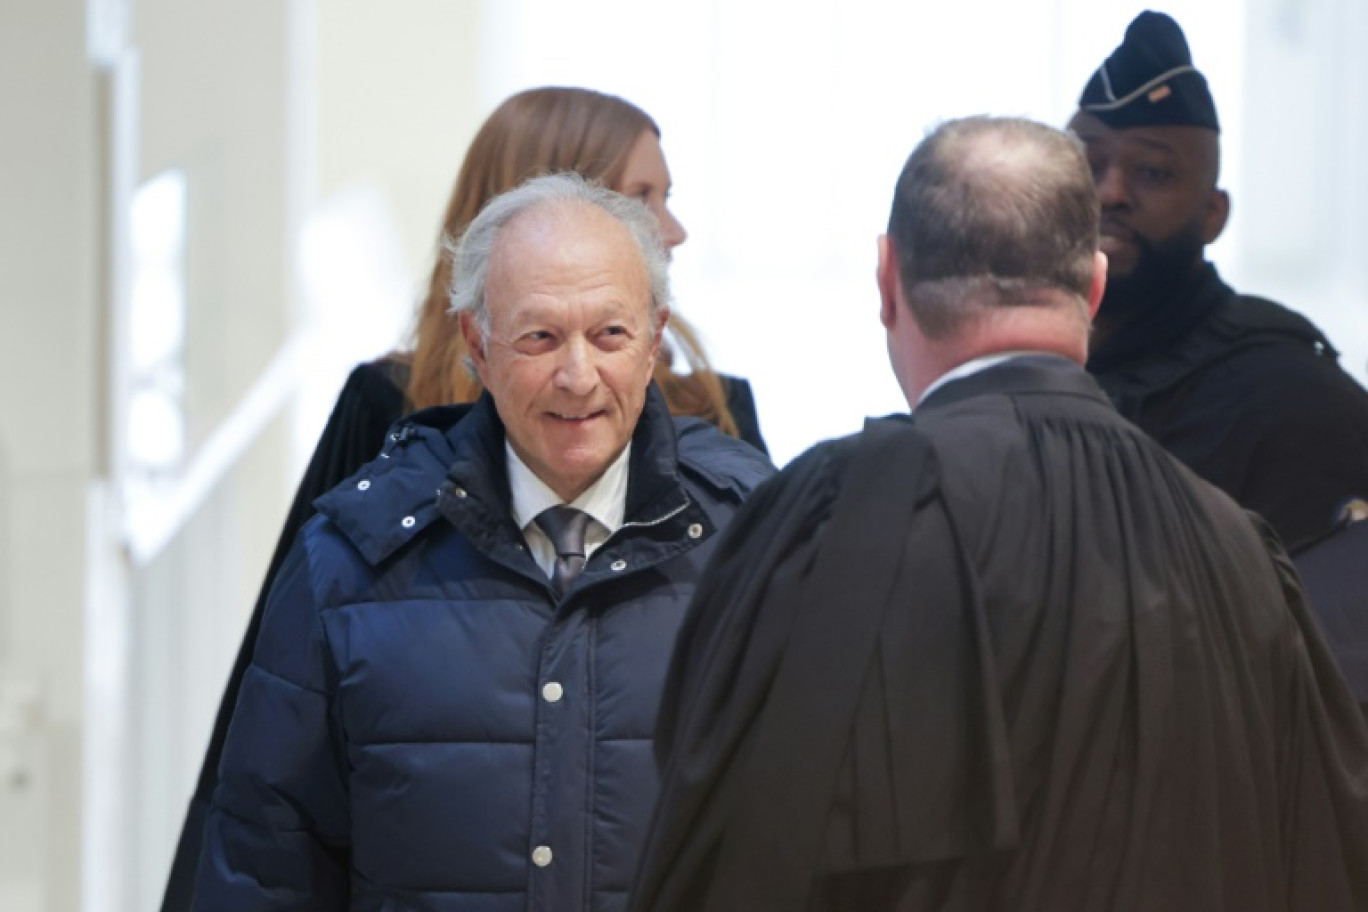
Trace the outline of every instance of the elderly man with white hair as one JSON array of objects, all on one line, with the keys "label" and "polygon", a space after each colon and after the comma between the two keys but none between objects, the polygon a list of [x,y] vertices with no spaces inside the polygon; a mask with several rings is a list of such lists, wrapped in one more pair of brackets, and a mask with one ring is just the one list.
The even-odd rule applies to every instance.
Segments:
[{"label": "elderly man with white hair", "polygon": [[644,206],[569,175],[536,179],[490,203],[454,248],[453,305],[485,393],[476,404],[427,410],[397,424],[378,458],[319,501],[320,515],[305,527],[277,580],[227,741],[197,881],[196,908],[206,910],[610,910],[621,909],[656,789],[651,740],[663,676],[684,610],[713,544],[747,493],[773,470],[757,451],[696,419],[672,419],[650,377],[668,310],[667,262],[653,221]]}]

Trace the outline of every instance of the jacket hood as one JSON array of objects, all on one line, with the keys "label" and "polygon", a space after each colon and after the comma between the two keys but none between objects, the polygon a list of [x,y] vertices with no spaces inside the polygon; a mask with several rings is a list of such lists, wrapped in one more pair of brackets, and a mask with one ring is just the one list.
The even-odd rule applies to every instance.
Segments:
[{"label": "jacket hood", "polygon": [[372,565],[390,555],[440,516],[436,504],[440,488],[460,446],[463,425],[481,409],[478,403],[430,408],[404,417],[393,425],[378,456],[352,476],[314,502],[318,512],[332,521]]}]

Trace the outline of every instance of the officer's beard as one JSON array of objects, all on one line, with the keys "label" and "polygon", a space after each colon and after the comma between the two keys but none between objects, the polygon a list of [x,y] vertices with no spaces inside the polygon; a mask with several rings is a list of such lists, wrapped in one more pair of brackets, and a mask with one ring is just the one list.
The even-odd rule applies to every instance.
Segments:
[{"label": "officer's beard", "polygon": [[[1203,260],[1204,243],[1201,224],[1195,223],[1170,237],[1156,243],[1135,235],[1134,240],[1138,253],[1134,268],[1124,276],[1109,277],[1095,323],[1095,342],[1101,343],[1113,336],[1124,336],[1138,330],[1146,335],[1162,331],[1162,326],[1182,317],[1178,310],[1185,304],[1184,287]],[[1133,340],[1118,338],[1114,340],[1129,349]]]}]

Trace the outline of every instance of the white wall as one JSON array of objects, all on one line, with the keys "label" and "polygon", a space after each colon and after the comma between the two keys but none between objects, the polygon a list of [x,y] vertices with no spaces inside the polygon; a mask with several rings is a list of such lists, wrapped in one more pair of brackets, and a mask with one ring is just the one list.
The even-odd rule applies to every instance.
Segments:
[{"label": "white wall", "polygon": [[1325,0],[1319,3],[1292,3],[1285,0],[1257,0],[1250,8],[1246,93],[1250,112],[1240,130],[1229,137],[1245,153],[1245,178],[1235,192],[1232,220],[1242,227],[1238,273],[1246,289],[1279,299],[1311,316],[1341,350],[1343,364],[1363,382],[1368,373],[1368,223],[1363,216],[1368,196],[1368,59],[1361,51],[1368,34],[1368,6],[1358,0]]},{"label": "white wall", "polygon": [[[817,439],[856,430],[864,416],[905,407],[886,364],[873,282],[874,238],[883,229],[896,172],[927,126],[945,118],[974,113],[1021,114],[1063,125],[1087,77],[1121,40],[1128,21],[1151,3],[1096,0],[965,0],[961,3],[799,0],[779,7],[756,0],[726,0],[682,6],[610,0],[505,0],[489,18],[487,46],[501,49],[485,61],[489,106],[513,90],[540,83],[579,83],[616,92],[644,106],[660,122],[675,182],[675,208],[692,236],[675,254],[678,308],[701,325],[718,366],[752,378],[766,435],[780,464]],[[1368,35],[1363,4],[1342,0],[1311,4],[1271,0],[1173,0],[1163,6],[1181,22],[1216,97],[1225,130],[1225,181],[1236,200],[1232,225],[1209,253],[1236,287],[1281,297],[1331,330],[1361,379],[1367,335],[1361,213],[1368,201],[1360,165],[1368,105],[1363,104],[1364,64],[1356,49]],[[1303,247],[1316,253],[1296,259],[1288,254]]]},{"label": "white wall", "polygon": [[95,403],[99,364],[97,295],[97,86],[85,63],[84,3],[80,0],[0,0],[0,226],[0,414],[0,713],[0,908],[10,912],[76,908],[79,901],[81,699],[85,496],[95,469],[98,412]]},{"label": "white wall", "polygon": [[96,463],[97,408],[94,404],[98,367],[96,289],[96,86],[85,63],[85,4],[80,0],[2,0],[0,6],[0,196],[0,389],[0,544],[0,821],[0,907],[10,912],[77,908],[81,883],[69,861],[81,857],[81,681],[85,495]]},{"label": "white wall", "polygon": [[407,0],[398,6],[365,0],[326,0],[317,11],[313,204],[305,237],[306,298],[314,333],[310,351],[310,376],[302,398],[296,448],[302,456],[309,453],[346,374],[358,361],[373,358],[406,343],[416,302],[425,291],[443,210],[466,146],[486,112],[477,102],[482,6],[474,0]]}]

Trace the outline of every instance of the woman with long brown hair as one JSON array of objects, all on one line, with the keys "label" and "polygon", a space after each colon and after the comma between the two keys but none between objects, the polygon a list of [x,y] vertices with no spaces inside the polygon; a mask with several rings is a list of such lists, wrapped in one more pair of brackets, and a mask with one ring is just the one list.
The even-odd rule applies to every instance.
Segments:
[{"label": "woman with long brown hair", "polygon": [[[445,211],[427,291],[417,315],[412,348],[356,367],[344,386],[296,494],[228,682],[181,837],[163,903],[164,912],[191,907],[204,818],[216,781],[220,755],[243,676],[254,650],[266,597],[281,563],[300,528],[314,513],[312,502],[375,457],[390,426],[405,413],[430,406],[473,401],[481,392],[477,380],[464,368],[465,346],[456,319],[448,313],[451,267],[445,251],[446,239],[459,237],[488,200],[538,174],[571,170],[642,202],[655,214],[667,249],[684,242],[686,232],[667,207],[671,179],[660,146],[660,129],[644,111],[618,97],[583,89],[554,87],[528,90],[508,98],[486,119],[467,152]],[[695,332],[673,307],[654,376],[673,414],[697,416],[764,450],[748,382],[712,372]],[[690,369],[683,374],[673,370],[676,353]]]}]

